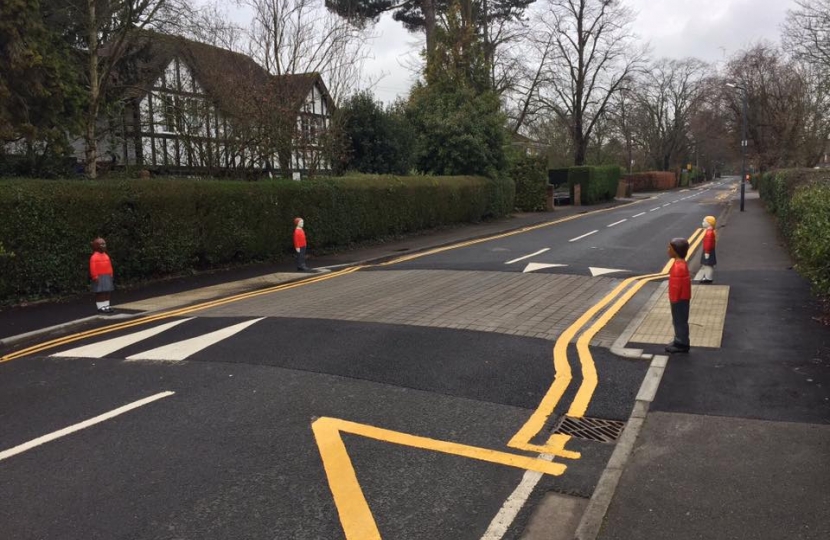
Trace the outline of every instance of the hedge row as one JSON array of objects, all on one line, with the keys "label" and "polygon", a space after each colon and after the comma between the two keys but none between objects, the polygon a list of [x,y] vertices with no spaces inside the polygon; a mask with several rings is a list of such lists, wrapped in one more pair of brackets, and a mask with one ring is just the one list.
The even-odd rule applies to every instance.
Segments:
[{"label": "hedge row", "polygon": [[239,181],[162,179],[107,181],[72,181],[12,180],[0,181],[0,302],[7,303],[29,298],[77,293],[88,288],[87,267],[91,240],[100,234],[107,240],[119,283],[135,282],[199,269],[264,260],[290,252],[293,217],[304,216],[312,249],[339,246],[455,223],[480,221],[483,217],[504,215],[513,209],[514,188],[511,179],[493,180],[476,177],[355,177],[294,182],[290,181],[244,182]]},{"label": "hedge row", "polygon": [[546,172],[546,158],[537,156],[520,156],[514,160],[511,169],[511,176],[516,186],[516,194],[515,205],[517,209],[526,212],[544,211],[547,207],[546,194],[547,177]]},{"label": "hedge row", "polygon": [[610,166],[590,167],[584,166],[582,167],[573,167],[569,169],[568,181],[571,192],[571,200],[574,201],[574,185],[581,185],[581,204],[588,205],[613,200],[616,194],[621,174],[621,168],[617,166]]},{"label": "hedge row", "polygon": [[818,293],[825,296],[830,296],[830,170],[792,169],[767,173],[753,178],[768,209],[777,216],[780,227],[789,244],[790,250],[797,263],[800,273],[810,279]]}]

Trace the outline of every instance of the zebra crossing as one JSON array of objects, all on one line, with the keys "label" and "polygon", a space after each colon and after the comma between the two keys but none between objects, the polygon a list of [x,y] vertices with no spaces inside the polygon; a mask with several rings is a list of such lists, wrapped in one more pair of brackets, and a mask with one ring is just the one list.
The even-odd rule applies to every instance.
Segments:
[{"label": "zebra crossing", "polygon": [[[259,317],[192,337],[171,342],[161,346],[151,347],[123,358],[128,361],[145,360],[176,362],[184,360],[208,348],[239,333],[266,318]],[[191,317],[172,321],[147,329],[54,353],[50,357],[63,358],[83,358],[94,359],[115,356],[121,351],[162,334],[174,328],[187,323],[196,319]]]}]

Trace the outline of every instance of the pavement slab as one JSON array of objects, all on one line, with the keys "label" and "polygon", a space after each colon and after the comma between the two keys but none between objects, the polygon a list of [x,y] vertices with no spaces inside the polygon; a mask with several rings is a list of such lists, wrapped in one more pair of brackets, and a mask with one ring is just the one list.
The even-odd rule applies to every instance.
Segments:
[{"label": "pavement slab", "polygon": [[648,414],[637,446],[622,476],[620,489],[612,502],[599,538],[605,540],[671,539],[676,540],[709,539],[728,540],[796,538],[800,540],[823,540],[830,537],[830,469],[826,465],[830,450],[830,426],[774,422],[696,415],[657,412]]}]

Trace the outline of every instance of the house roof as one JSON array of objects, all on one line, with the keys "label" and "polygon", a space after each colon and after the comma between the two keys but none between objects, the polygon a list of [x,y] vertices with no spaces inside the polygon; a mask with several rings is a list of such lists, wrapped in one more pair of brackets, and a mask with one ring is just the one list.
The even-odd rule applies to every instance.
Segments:
[{"label": "house roof", "polygon": [[330,106],[334,106],[319,73],[310,73],[273,76],[249,56],[185,38],[151,31],[142,31],[130,39],[126,55],[134,60],[125,64],[116,77],[115,86],[121,89],[121,98],[141,98],[150,91],[153,84],[162,74],[171,61],[177,57],[189,67],[195,78],[208,95],[212,96],[224,112],[232,114],[247,114],[252,106],[259,106],[263,103],[273,103],[283,110],[297,111],[315,84],[318,83]]}]

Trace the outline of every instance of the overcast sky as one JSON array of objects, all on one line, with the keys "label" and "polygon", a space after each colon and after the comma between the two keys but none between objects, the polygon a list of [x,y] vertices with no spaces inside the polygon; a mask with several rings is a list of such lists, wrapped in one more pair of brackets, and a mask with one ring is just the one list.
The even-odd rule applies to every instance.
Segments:
[{"label": "overcast sky", "polygon": [[[780,25],[784,20],[786,11],[794,6],[794,0],[622,0],[638,13],[634,31],[644,40],[650,42],[653,56],[679,58],[694,56],[709,62],[721,61],[743,48],[761,39],[778,42]],[[384,101],[390,101],[400,94],[406,94],[412,83],[410,70],[406,66],[416,58],[422,42],[422,37],[407,32],[387,14],[374,28],[380,36],[373,46],[373,59],[366,63],[366,72],[374,75],[385,74],[375,88],[376,95]]]},{"label": "overcast sky", "polygon": [[[621,0],[638,14],[634,29],[641,39],[650,43],[653,57],[681,58],[691,56],[710,62],[723,61],[741,49],[761,39],[777,42],[787,10],[794,6],[794,0]],[[365,71],[371,80],[381,78],[374,87],[376,96],[387,103],[401,95],[406,95],[414,80],[411,68],[418,60],[418,51],[423,47],[423,34],[410,34],[387,13],[373,28],[378,37],[372,43],[371,59],[366,62]],[[243,9],[231,8],[231,18],[246,26],[250,19],[250,12]],[[539,0],[534,6],[538,7],[546,0]]]}]

